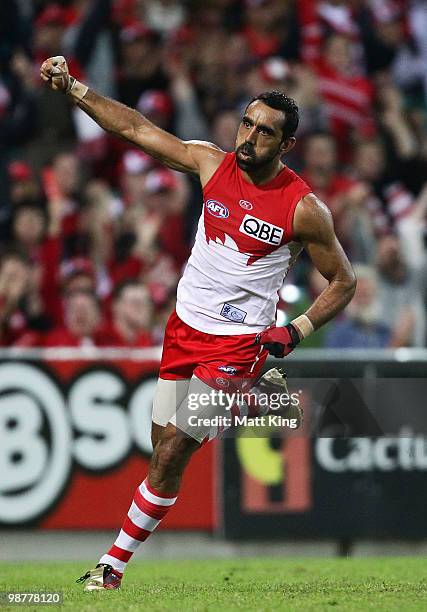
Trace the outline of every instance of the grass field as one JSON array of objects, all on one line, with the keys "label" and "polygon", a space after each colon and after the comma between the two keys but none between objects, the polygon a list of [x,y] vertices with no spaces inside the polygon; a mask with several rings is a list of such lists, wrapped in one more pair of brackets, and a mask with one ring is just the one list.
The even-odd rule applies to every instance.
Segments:
[{"label": "grass field", "polygon": [[[257,611],[283,610],[290,611],[321,611],[325,610],[348,611],[377,610],[405,612],[427,610],[427,564],[424,558],[394,558],[340,559],[294,559],[244,558],[229,560],[150,562],[135,562],[128,567],[122,590],[117,592],[83,593],[82,586],[73,581],[92,565],[87,563],[0,564],[0,591],[61,591],[65,594],[63,608],[74,610],[143,610],[147,612],[164,610],[185,611],[226,611],[230,610]],[[0,606],[0,610],[14,610],[25,606]],[[41,610],[40,606],[26,606],[26,610]]]}]

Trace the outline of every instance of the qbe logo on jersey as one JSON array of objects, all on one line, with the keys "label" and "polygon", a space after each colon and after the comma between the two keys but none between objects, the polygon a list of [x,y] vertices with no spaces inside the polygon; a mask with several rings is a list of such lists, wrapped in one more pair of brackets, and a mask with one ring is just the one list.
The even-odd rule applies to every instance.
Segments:
[{"label": "qbe logo on jersey", "polygon": [[248,236],[268,244],[276,246],[280,245],[283,235],[283,229],[279,227],[250,215],[246,214],[240,226],[239,231]]},{"label": "qbe logo on jersey", "polygon": [[223,204],[216,200],[210,199],[206,201],[205,206],[209,213],[213,216],[217,218],[226,219],[229,215],[229,211],[227,207]]}]

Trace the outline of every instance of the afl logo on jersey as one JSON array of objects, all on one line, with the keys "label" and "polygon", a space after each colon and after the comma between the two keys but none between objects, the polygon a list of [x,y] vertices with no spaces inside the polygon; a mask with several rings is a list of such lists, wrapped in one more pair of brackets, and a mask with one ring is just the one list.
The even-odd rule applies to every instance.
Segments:
[{"label": "afl logo on jersey", "polygon": [[227,365],[220,365],[222,366],[218,366],[218,370],[223,372],[229,375],[236,375],[237,371],[237,370],[235,367]]},{"label": "afl logo on jersey", "polygon": [[248,201],[244,200],[240,200],[239,203],[240,207],[241,207],[246,210],[252,210],[253,208],[253,204]]},{"label": "afl logo on jersey", "polygon": [[205,205],[209,213],[213,216],[217,218],[226,219],[229,215],[229,211],[225,205],[220,202],[215,200],[210,199],[206,201]]}]

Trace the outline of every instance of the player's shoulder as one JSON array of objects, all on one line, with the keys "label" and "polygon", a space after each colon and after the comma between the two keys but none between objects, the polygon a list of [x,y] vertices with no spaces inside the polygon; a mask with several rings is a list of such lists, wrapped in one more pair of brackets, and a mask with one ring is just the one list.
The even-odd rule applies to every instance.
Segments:
[{"label": "player's shoulder", "polygon": [[193,139],[194,140],[189,140],[185,141],[186,144],[193,147],[197,148],[201,148],[212,149],[218,151],[222,151],[222,150],[219,146],[214,143],[208,141]]},{"label": "player's shoulder", "polygon": [[312,191],[302,197],[296,207],[294,217],[294,229],[295,235],[301,238],[305,238],[316,235],[319,236],[333,232],[333,223],[331,211],[324,202],[317,197]]},{"label": "player's shoulder", "polygon": [[331,217],[331,212],[328,206],[311,191],[303,196],[300,201],[297,208],[300,214],[314,219],[316,218],[323,217],[327,218]]},{"label": "player's shoulder", "polygon": [[193,156],[200,157],[203,161],[203,158],[210,158],[221,161],[225,158],[227,154],[220,147],[213,143],[207,141],[197,140],[189,140],[184,142],[191,150]]},{"label": "player's shoulder", "polygon": [[213,143],[205,141],[193,140],[189,141],[186,141],[187,146],[190,146],[191,154],[199,169],[199,176],[202,186],[205,186],[215,173],[227,157],[227,153]]}]

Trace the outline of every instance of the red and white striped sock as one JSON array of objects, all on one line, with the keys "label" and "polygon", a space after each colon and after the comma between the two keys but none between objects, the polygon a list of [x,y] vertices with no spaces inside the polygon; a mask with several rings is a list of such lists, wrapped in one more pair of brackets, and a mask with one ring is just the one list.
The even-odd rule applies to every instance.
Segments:
[{"label": "red and white striped sock", "polygon": [[109,564],[115,569],[117,573],[123,573],[129,560],[140,544],[148,538],[176,501],[177,497],[159,493],[150,486],[147,477],[136,490],[133,500],[118,537],[111,548],[101,558],[99,562]]}]

